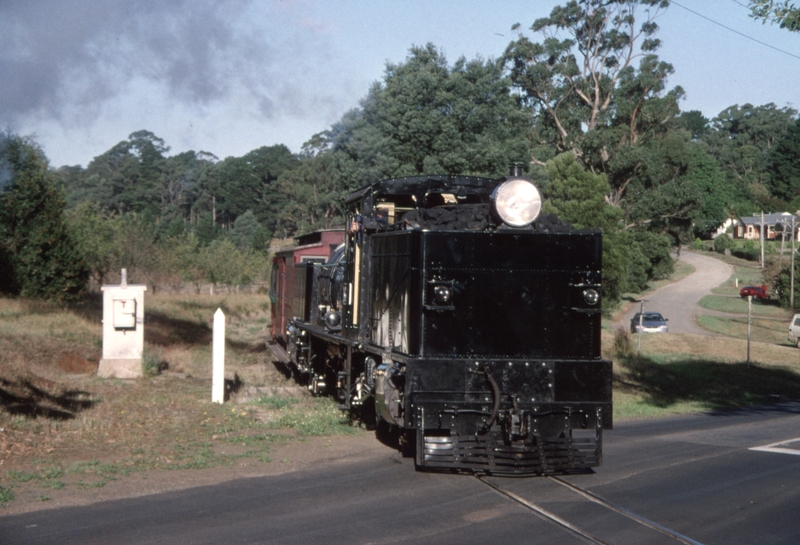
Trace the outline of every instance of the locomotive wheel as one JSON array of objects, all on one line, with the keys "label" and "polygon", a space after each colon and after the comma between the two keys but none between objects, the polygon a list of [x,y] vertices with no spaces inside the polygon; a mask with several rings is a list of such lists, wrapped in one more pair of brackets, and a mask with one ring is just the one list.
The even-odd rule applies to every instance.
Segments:
[{"label": "locomotive wheel", "polygon": [[359,420],[363,423],[367,430],[375,430],[377,435],[381,420],[377,415],[375,405],[374,397],[371,397],[364,402],[357,410],[356,415]]},{"label": "locomotive wheel", "polygon": [[403,458],[413,458],[415,453],[414,447],[415,443],[414,438],[415,433],[388,422],[382,418],[378,417],[375,430],[376,438],[383,444],[395,449],[401,454]]}]

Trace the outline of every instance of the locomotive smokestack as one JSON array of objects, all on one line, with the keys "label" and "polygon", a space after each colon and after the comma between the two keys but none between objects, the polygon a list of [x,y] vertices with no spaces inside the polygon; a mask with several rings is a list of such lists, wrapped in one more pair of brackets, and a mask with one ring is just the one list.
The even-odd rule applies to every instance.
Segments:
[{"label": "locomotive smokestack", "polygon": [[514,162],[509,164],[509,175],[512,177],[523,177],[523,163],[519,162]]}]

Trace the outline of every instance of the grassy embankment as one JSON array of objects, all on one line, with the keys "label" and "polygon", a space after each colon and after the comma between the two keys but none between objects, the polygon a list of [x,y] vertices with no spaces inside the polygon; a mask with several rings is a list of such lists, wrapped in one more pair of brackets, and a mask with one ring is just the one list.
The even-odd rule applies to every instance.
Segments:
[{"label": "grassy embankment", "polygon": [[[731,408],[779,400],[800,398],[800,352],[787,340],[787,325],[792,312],[781,308],[774,302],[754,302],[752,308],[750,364],[747,363],[747,301],[739,298],[739,288],[744,285],[763,283],[758,264],[739,259],[710,254],[723,259],[735,268],[732,277],[700,302],[701,306],[719,315],[699,317],[699,324],[718,336],[708,336],[660,334],[643,336],[641,354],[636,356],[634,339],[628,339],[628,344],[606,324],[604,335],[604,348],[607,356],[614,360],[615,376],[615,418],[650,417],[665,414]],[[691,272],[685,264],[679,263],[675,279]]]},{"label": "grassy embankment", "polygon": [[330,399],[311,399],[298,388],[298,395],[286,397],[257,396],[245,403],[211,404],[211,346],[213,315],[218,307],[225,311],[227,324],[226,377],[229,386],[296,386],[270,363],[264,343],[269,320],[268,296],[259,294],[216,296],[146,295],[144,378],[137,380],[100,379],[95,375],[102,351],[101,304],[98,298],[70,310],[39,302],[0,298],[0,504],[36,491],[41,501],[47,501],[64,489],[95,489],[134,472],[216,467],[220,466],[292,462],[283,458],[274,461],[271,453],[280,443],[303,441],[309,436],[364,432],[349,424]]}]

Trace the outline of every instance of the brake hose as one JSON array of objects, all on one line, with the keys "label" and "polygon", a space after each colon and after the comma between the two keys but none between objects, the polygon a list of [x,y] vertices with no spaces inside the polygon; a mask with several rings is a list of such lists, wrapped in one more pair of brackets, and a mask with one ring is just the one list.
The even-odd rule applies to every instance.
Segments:
[{"label": "brake hose", "polygon": [[487,365],[484,369],[484,373],[491,387],[493,395],[493,401],[494,399],[491,415],[489,419],[484,425],[482,430],[484,434],[489,431],[495,420],[498,414],[500,406],[500,390],[498,385],[492,374],[489,366]]}]

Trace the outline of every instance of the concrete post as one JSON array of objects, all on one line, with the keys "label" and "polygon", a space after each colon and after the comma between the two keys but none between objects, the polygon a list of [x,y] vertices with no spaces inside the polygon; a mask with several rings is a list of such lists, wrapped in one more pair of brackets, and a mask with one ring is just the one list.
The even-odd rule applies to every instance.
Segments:
[{"label": "concrete post", "polygon": [[222,404],[224,401],[224,368],[225,346],[225,314],[218,308],[214,315],[213,325],[212,356],[213,375],[212,382],[212,402]]}]

